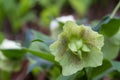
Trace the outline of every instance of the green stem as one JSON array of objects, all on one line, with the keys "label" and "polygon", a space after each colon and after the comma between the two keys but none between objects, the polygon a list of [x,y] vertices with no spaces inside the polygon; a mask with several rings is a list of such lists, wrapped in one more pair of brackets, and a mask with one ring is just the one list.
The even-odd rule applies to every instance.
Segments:
[{"label": "green stem", "polygon": [[83,69],[85,73],[84,78],[85,76],[85,80],[89,80],[86,68]]},{"label": "green stem", "polygon": [[117,5],[113,11],[110,17],[111,18],[113,18],[120,7],[120,0]]}]

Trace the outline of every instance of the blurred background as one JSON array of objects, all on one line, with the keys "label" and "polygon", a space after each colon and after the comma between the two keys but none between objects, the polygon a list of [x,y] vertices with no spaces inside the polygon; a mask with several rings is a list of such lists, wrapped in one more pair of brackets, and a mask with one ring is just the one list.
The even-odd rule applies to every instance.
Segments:
[{"label": "blurred background", "polygon": [[[26,28],[31,28],[40,31],[44,32],[45,34],[49,34],[49,30],[50,22],[56,18],[62,16],[72,15],[75,19],[79,21],[82,20],[86,21],[86,23],[90,23],[92,21],[96,20],[96,21],[102,18],[104,17],[102,16],[108,15],[110,14],[119,0],[83,0],[85,1],[77,0],[0,0],[0,30],[1,34],[6,35],[4,36],[10,39],[17,39],[19,40],[23,39],[24,32],[26,31]],[[120,11],[116,14],[119,15]]]},{"label": "blurred background", "polygon": [[[27,44],[26,39],[26,37],[29,37],[29,30],[32,29],[39,32],[43,33],[47,35],[51,35],[51,29],[53,29],[54,28],[51,26],[59,25],[53,22],[56,21],[56,20],[61,23],[62,22],[64,23],[65,21],[71,19],[79,24],[84,24],[92,26],[95,26],[99,21],[101,19],[105,16],[111,14],[111,13],[115,7],[119,0],[0,0],[0,45],[4,39],[7,39],[16,41],[20,42],[24,47]],[[30,73],[28,73],[25,77],[24,75],[28,66],[28,61],[29,60],[24,57],[19,65],[20,66],[21,66],[20,70],[16,71],[7,72],[5,68],[5,70],[2,70],[4,66],[0,67],[0,80],[23,80],[24,77],[24,80],[50,80],[45,77],[46,76],[45,72],[39,72],[39,70],[36,74]],[[120,11],[118,11],[116,15],[116,16],[120,16]],[[0,65],[3,65],[2,59],[0,59]],[[20,76],[20,78],[17,77]],[[5,77],[6,75],[6,79]]]}]

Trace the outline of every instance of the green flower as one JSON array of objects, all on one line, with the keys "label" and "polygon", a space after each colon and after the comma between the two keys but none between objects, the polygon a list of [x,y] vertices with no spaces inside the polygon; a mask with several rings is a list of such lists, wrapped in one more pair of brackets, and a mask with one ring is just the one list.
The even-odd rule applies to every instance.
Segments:
[{"label": "green flower", "polygon": [[90,27],[82,25],[79,26],[73,22],[69,21],[63,26],[63,32],[58,36],[58,40],[54,42],[54,43],[50,45],[50,49],[52,53],[55,57],[55,60],[59,62],[62,67],[62,72],[64,76],[72,75],[72,74],[76,73],[76,72],[81,70],[86,67],[96,67],[101,65],[102,64],[103,56],[102,51],[101,53],[101,48],[103,45],[104,39],[103,35],[101,35],[91,29]]}]

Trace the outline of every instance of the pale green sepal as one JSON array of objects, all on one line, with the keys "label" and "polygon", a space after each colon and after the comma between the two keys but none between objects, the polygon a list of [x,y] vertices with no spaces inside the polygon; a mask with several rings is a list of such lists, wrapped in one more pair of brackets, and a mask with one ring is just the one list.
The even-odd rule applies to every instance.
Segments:
[{"label": "pale green sepal", "polygon": [[82,47],[83,43],[82,44],[82,40],[76,40],[76,46],[78,50]]},{"label": "pale green sepal", "polygon": [[82,51],[86,52],[90,52],[90,50],[87,45],[83,45],[82,50]]},{"label": "pale green sepal", "polygon": [[69,49],[74,52],[78,51],[77,50],[77,49],[76,45],[72,42],[68,44]]}]

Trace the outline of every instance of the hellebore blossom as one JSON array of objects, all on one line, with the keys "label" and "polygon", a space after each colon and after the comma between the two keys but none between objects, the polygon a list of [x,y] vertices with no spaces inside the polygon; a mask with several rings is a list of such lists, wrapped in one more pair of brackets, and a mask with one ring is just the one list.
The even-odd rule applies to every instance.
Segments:
[{"label": "hellebore blossom", "polygon": [[104,39],[103,35],[100,34],[94,31],[89,27],[88,26],[80,25],[80,26],[71,21],[67,21],[63,27],[63,32],[60,33],[58,37],[58,40],[54,42],[54,43],[50,45],[50,49],[52,53],[55,57],[55,60],[59,62],[62,67],[62,74],[65,76],[71,75],[77,72],[78,71],[82,70],[83,68],[90,67],[96,67],[101,65],[102,63],[103,57],[103,53],[102,55],[101,49],[104,43]]}]

